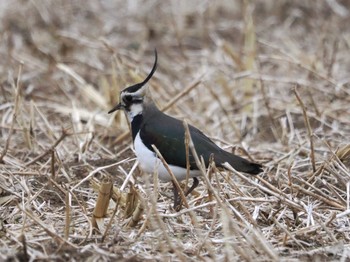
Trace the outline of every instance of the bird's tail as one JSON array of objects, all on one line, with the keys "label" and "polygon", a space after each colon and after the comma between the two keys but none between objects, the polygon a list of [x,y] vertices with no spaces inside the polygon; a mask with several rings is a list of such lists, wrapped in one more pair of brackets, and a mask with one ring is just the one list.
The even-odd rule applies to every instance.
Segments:
[{"label": "bird's tail", "polygon": [[220,162],[219,166],[224,167],[221,165],[227,162],[235,169],[240,172],[248,173],[254,175],[256,175],[262,172],[263,172],[262,166],[259,164],[251,162],[243,158],[229,153],[225,151],[225,153],[221,159],[215,159],[215,162]]}]

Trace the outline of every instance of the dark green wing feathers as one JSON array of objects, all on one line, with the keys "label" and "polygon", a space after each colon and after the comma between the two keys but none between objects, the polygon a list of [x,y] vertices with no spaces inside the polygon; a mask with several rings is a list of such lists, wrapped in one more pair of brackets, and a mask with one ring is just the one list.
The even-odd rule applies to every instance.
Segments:
[{"label": "dark green wing feathers", "polygon": [[[155,119],[149,119],[146,124],[142,125],[140,132],[140,136],[142,141],[146,141],[150,144],[146,145],[149,149],[153,151],[151,145],[153,144],[157,147],[162,154],[164,158],[169,165],[174,165],[186,168],[185,140],[184,131],[182,124],[179,120],[173,118],[166,115],[160,115],[160,117]],[[197,169],[196,165],[192,156],[191,155],[190,160],[191,169]],[[163,124],[168,122],[168,125]]]},{"label": "dark green wing feathers", "polygon": [[[151,145],[154,144],[159,150],[168,164],[179,166],[186,168],[185,137],[185,131],[182,122],[165,114],[159,114],[160,117],[148,119],[147,123],[142,125],[140,131],[140,136],[143,141],[148,141],[149,145],[145,145],[153,152]],[[210,155],[213,154],[216,166],[221,167],[223,163],[227,162],[237,170],[245,173],[256,174],[262,172],[261,165],[249,162],[245,159],[225,151],[219,147],[199,130],[194,127],[189,125],[192,140],[194,144],[198,156],[202,156],[207,167],[209,164]],[[194,159],[190,151],[189,157],[191,169],[198,169]]]}]

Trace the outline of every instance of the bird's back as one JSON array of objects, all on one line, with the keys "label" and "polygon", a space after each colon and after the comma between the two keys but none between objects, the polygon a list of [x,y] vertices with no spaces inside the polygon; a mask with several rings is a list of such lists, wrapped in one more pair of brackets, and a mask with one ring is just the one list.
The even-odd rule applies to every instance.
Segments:
[{"label": "bird's back", "polygon": [[[149,116],[141,126],[140,133],[141,139],[149,142],[149,145],[145,145],[151,150],[153,150],[151,146],[153,144],[159,149],[168,164],[179,166],[186,168],[185,130],[182,121],[176,119],[161,112],[157,109],[153,108],[151,113],[147,114]],[[213,155],[215,163],[217,167],[223,167],[223,163],[227,162],[238,171],[254,174],[259,174],[262,170],[259,164],[252,163],[245,159],[225,151],[218,146],[210,139],[198,129],[190,125],[189,126],[190,134],[198,156],[202,156],[205,162],[206,166],[208,166],[211,155]],[[193,156],[191,152],[189,152],[190,169],[198,169]]]}]

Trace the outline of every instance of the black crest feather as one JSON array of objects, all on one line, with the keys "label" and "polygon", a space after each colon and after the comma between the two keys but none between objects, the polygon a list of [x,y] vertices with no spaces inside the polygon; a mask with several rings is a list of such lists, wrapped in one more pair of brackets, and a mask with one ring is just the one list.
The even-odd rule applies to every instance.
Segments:
[{"label": "black crest feather", "polygon": [[157,68],[157,50],[155,49],[154,51],[155,55],[155,59],[153,67],[151,71],[144,81],[140,83],[133,85],[125,89],[125,91],[132,93],[136,92],[150,80]]}]

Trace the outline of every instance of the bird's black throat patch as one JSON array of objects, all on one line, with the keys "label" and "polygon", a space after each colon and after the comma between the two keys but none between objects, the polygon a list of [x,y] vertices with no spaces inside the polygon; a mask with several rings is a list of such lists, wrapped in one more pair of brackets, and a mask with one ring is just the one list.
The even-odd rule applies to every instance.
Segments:
[{"label": "bird's black throat patch", "polygon": [[141,114],[137,115],[133,118],[133,119],[131,123],[132,134],[133,140],[134,141],[136,136],[139,131],[140,130],[143,119],[143,115]]}]

